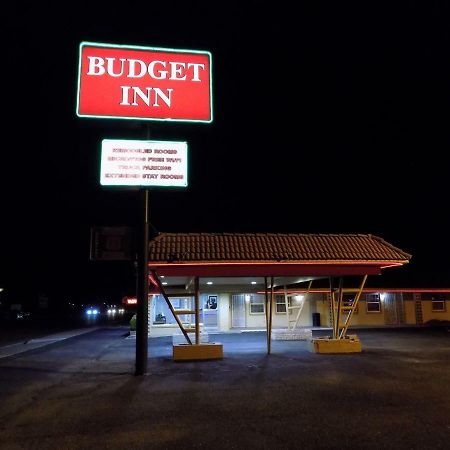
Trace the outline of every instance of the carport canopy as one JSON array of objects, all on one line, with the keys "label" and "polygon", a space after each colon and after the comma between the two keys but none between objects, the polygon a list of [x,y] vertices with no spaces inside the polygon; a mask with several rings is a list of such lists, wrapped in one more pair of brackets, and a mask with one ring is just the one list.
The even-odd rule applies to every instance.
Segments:
[{"label": "carport canopy", "polygon": [[[343,327],[340,327],[339,315],[342,296],[342,280],[344,276],[364,276],[352,309],[355,309],[368,275],[380,275],[385,268],[402,266],[410,261],[410,255],[379,237],[368,234],[312,234],[250,233],[160,233],[149,242],[148,267],[150,271],[151,293],[162,293],[188,343],[193,344],[169,302],[170,291],[176,292],[192,290],[195,298],[195,310],[189,312],[195,315],[195,344],[200,344],[199,313],[200,279],[215,279],[214,284],[216,288],[222,285],[235,286],[244,285],[249,286],[250,277],[260,277],[260,283],[263,279],[266,302],[266,321],[268,354],[271,346],[272,306],[275,286],[293,284],[320,278],[341,278],[337,295],[330,282],[333,322],[333,338],[342,339],[345,335],[353,310],[349,314]],[[161,280],[164,276],[164,287]]]},{"label": "carport canopy", "polygon": [[359,234],[300,234],[260,233],[161,233],[149,242],[148,268],[160,276],[179,277],[256,277],[334,277],[350,275],[380,275],[383,269],[400,266],[409,262],[411,255],[376,236]]}]

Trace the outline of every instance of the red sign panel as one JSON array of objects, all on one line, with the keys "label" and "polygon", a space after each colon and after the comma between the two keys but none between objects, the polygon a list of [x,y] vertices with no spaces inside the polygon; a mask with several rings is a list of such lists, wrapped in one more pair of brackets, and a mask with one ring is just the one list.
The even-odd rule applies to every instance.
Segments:
[{"label": "red sign panel", "polygon": [[113,45],[83,42],[80,47],[77,107],[77,114],[81,117],[114,118],[149,120],[162,120],[212,122],[212,105],[211,56],[209,52]]},{"label": "red sign panel", "polygon": [[124,261],[133,260],[135,256],[133,228],[129,227],[91,227],[91,260],[100,261]]}]

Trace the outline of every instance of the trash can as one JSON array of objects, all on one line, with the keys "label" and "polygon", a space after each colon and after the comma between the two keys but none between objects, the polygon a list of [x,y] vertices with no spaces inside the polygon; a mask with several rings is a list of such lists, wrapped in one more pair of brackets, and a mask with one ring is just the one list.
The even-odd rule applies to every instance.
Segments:
[{"label": "trash can", "polygon": [[320,313],[312,313],[312,322],[313,326],[318,327],[320,327]]}]

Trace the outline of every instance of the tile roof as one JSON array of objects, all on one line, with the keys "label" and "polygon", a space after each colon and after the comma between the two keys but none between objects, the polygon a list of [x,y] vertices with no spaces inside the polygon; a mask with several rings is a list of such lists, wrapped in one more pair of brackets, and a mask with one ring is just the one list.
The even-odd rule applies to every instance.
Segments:
[{"label": "tile roof", "polygon": [[149,242],[149,262],[254,262],[284,261],[288,262],[357,261],[371,261],[378,262],[383,261],[408,262],[412,256],[380,238],[372,235],[352,234],[289,234],[267,233],[161,233]]}]

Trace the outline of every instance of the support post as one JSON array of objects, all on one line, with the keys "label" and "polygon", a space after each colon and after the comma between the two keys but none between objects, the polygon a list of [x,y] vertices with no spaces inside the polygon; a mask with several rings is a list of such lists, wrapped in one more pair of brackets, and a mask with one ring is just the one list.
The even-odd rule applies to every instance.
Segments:
[{"label": "support post", "polygon": [[148,273],[148,255],[149,233],[149,191],[143,188],[140,192],[142,207],[141,234],[140,244],[138,248],[137,307],[136,324],[136,350],[135,375],[144,375],[147,371],[148,349],[148,288],[149,284]]},{"label": "support post", "polygon": [[290,314],[289,303],[286,285],[284,285],[284,299],[286,312],[287,320],[287,330],[290,331]]},{"label": "support post", "polygon": [[269,354],[269,298],[268,285],[268,281],[267,277],[264,277],[265,287],[265,310],[266,326],[266,330],[267,336],[266,334],[267,344],[267,350]]},{"label": "support post", "polygon": [[200,306],[200,301],[199,282],[199,278],[197,275],[195,278],[195,333],[195,344],[200,344],[200,312],[199,314]]},{"label": "support post", "polygon": [[339,333],[340,323],[341,308],[343,297],[343,279],[344,278],[340,277],[339,282],[338,295],[338,299],[336,315],[336,322],[335,327],[336,325],[335,335],[338,340],[340,337]]},{"label": "support post", "polygon": [[335,307],[335,295],[333,283],[333,277],[329,277],[330,288],[330,292],[331,312],[331,318],[333,334],[332,338],[336,340],[335,329],[336,312]]},{"label": "support post", "polygon": [[269,316],[268,327],[268,354],[272,353],[271,352],[271,346],[272,338],[271,340],[272,330],[272,306],[274,298],[274,277],[271,277],[271,292],[269,304]]}]

